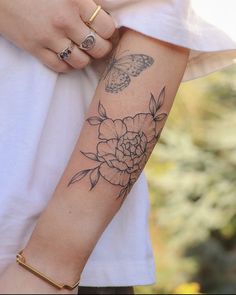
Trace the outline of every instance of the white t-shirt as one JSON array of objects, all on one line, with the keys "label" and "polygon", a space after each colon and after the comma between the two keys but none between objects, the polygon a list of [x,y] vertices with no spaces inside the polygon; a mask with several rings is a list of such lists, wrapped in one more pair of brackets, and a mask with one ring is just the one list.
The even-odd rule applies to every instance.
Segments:
[{"label": "white t-shirt", "polygon": [[[84,70],[62,75],[58,75],[44,66],[32,56],[8,42],[0,36],[0,275],[15,258],[15,254],[25,246],[42,211],[46,206],[68,161],[77,139],[83,122],[85,113],[93,96],[98,79],[95,69],[91,66]],[[118,27],[125,26],[155,38],[192,49],[188,66],[184,79],[191,79],[231,64],[236,57],[236,32],[230,29],[236,27],[231,0],[199,0],[195,1],[179,0],[142,0],[138,1],[118,0],[100,0],[101,5],[113,15]],[[155,270],[148,232],[148,217],[149,205],[146,181],[142,174],[121,208],[103,234],[88,261],[82,274],[81,286],[119,286],[152,284],[155,280]],[[219,13],[213,17],[211,8],[209,14],[200,7],[203,2],[205,7],[210,3],[215,9],[223,5],[219,11],[224,8],[224,15],[227,15],[228,27],[221,18]]]}]

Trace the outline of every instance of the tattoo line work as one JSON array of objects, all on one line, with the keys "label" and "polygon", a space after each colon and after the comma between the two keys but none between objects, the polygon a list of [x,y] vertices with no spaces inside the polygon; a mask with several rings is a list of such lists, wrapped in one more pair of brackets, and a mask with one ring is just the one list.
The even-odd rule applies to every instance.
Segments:
[{"label": "tattoo line work", "polygon": [[123,56],[119,58],[115,58],[114,54],[111,58],[108,65],[103,77],[103,80],[107,79],[105,84],[105,88],[106,92],[112,93],[116,93],[120,92],[127,87],[128,87],[131,81],[131,77],[136,77],[140,75],[142,71],[143,71],[149,67],[154,63],[154,59],[148,55],[142,54],[132,54]]},{"label": "tattoo line work", "polygon": [[167,113],[160,111],[164,101],[165,95],[165,86],[160,93],[157,102],[151,93],[149,105],[149,112],[145,113],[137,113],[136,115],[114,120],[108,117],[106,110],[103,105],[99,102],[98,109],[99,116],[88,117],[87,122],[92,126],[98,126],[98,141],[95,153],[80,151],[83,155],[98,164],[94,168],[86,169],[78,172],[72,177],[67,186],[69,186],[81,180],[88,175],[90,180],[91,190],[95,187],[101,177],[111,184],[121,187],[118,197],[125,198],[131,189],[144,167],[152,150],[159,138],[162,130],[158,123],[166,119]]}]

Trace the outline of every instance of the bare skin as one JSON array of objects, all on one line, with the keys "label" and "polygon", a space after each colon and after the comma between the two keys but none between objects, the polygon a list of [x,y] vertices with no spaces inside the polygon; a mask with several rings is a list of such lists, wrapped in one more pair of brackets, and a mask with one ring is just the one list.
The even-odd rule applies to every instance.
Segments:
[{"label": "bare skin", "polygon": [[[79,278],[87,260],[101,235],[116,213],[128,197],[128,193],[137,179],[157,142],[170,110],[187,64],[189,51],[142,35],[128,29],[123,35],[117,50],[99,84],[86,116],[86,120],[66,169],[46,209],[41,216],[28,244],[25,248],[24,253],[30,263],[56,280],[69,283],[73,283]],[[41,293],[55,294],[55,290],[42,281],[13,264],[0,280],[0,293]],[[15,285],[11,284],[13,276]]]}]

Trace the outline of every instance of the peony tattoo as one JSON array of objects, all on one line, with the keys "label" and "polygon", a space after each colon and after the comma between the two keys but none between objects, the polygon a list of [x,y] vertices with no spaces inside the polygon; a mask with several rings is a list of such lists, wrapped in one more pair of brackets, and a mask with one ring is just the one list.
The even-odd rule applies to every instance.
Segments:
[{"label": "peony tattoo", "polygon": [[108,117],[106,110],[103,105],[99,102],[98,109],[99,116],[90,117],[86,120],[90,125],[98,127],[98,142],[95,153],[81,151],[83,155],[91,160],[97,165],[93,168],[80,171],[73,176],[67,185],[69,186],[79,181],[88,176],[90,180],[91,190],[95,187],[101,177],[112,185],[120,186],[120,191],[118,197],[125,198],[131,189],[144,167],[152,150],[160,136],[162,129],[159,125],[167,117],[167,113],[161,111],[165,96],[165,86],[156,101],[153,95],[151,94],[149,105],[149,112],[145,113],[139,113],[131,117],[126,117],[122,119],[113,119]]}]

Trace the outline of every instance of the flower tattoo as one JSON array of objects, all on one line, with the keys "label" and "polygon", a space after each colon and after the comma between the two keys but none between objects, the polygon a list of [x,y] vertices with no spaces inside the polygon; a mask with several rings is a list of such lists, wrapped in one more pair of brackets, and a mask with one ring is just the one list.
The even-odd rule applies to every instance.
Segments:
[{"label": "flower tattoo", "polygon": [[120,191],[118,197],[125,198],[134,184],[146,163],[151,152],[160,136],[162,130],[159,126],[161,121],[166,120],[167,113],[160,111],[164,101],[165,95],[165,86],[156,101],[153,95],[151,94],[148,113],[139,113],[132,117],[131,116],[120,119],[115,119],[109,118],[103,105],[99,101],[98,110],[99,116],[89,117],[86,121],[92,126],[98,126],[98,142],[95,153],[81,152],[84,156],[97,163],[96,167],[80,171],[73,176],[69,182],[68,186],[83,179],[87,175],[89,176],[92,190],[95,187],[101,177],[112,185],[120,186]]}]

